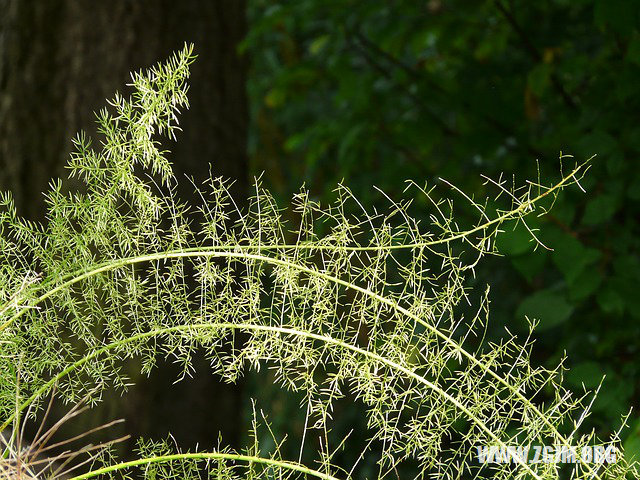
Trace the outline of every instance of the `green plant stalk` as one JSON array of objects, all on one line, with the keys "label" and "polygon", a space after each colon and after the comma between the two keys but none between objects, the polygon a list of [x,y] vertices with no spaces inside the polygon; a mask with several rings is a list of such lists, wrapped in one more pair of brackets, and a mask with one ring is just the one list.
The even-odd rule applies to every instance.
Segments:
[{"label": "green plant stalk", "polygon": [[[401,365],[377,354],[334,338],[290,328],[242,323],[205,323],[173,326],[146,332],[136,335],[108,344],[71,364],[45,384],[20,406],[18,411],[22,411],[60,380],[89,361],[100,356],[105,353],[120,346],[148,338],[159,337],[165,334],[200,329],[227,329],[268,332],[286,335],[294,335],[320,341],[343,348],[376,361],[398,371],[403,373],[436,392],[449,402],[455,406],[483,431],[502,447],[506,447],[503,441],[492,432],[485,424],[454,397],[449,394],[439,386],[420,375]],[[541,478],[524,462],[518,458],[519,463],[531,474],[537,479]],[[14,417],[10,417],[0,428],[0,432],[10,424]]]},{"label": "green plant stalk", "polygon": [[324,480],[338,480],[337,478],[309,468],[301,464],[297,463],[253,456],[239,454],[210,452],[197,452],[195,453],[186,453],[149,457],[121,463],[101,468],[84,474],[73,477],[69,480],[84,480],[101,475],[110,473],[128,468],[156,463],[161,463],[187,459],[200,460],[225,460],[259,464],[282,468],[308,475]]}]

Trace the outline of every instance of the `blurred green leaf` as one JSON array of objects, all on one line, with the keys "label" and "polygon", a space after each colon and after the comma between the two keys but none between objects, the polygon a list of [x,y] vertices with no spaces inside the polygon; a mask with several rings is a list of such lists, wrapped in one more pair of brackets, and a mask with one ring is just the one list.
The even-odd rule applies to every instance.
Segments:
[{"label": "blurred green leaf", "polygon": [[583,386],[588,389],[595,389],[601,382],[605,373],[602,367],[599,363],[591,361],[585,361],[574,366],[564,375],[568,383],[574,387],[578,387],[579,388]]},{"label": "blurred green leaf", "polygon": [[571,302],[579,302],[594,293],[602,283],[603,279],[601,274],[596,268],[586,268],[579,274],[573,280],[569,285],[569,291]]},{"label": "blurred green leaf", "polygon": [[569,318],[572,313],[574,308],[564,297],[561,293],[556,290],[547,289],[535,293],[524,299],[520,304],[517,310],[516,315],[519,319],[525,316],[531,319],[535,319],[539,320],[538,330],[543,331],[557,326],[563,323]]},{"label": "blurred green leaf", "polygon": [[496,246],[499,252],[508,255],[519,255],[534,249],[534,245],[531,234],[522,222],[518,222],[514,227],[505,227],[505,231],[498,236],[496,240]]},{"label": "blurred green leaf", "polygon": [[630,425],[630,431],[628,434],[626,439],[623,444],[625,458],[629,461],[635,460],[636,461],[640,461],[640,418],[636,418]]},{"label": "blurred green leaf", "polygon": [[595,249],[586,247],[577,239],[569,234],[565,234],[553,244],[554,251],[552,255],[553,261],[564,276],[568,284],[572,285],[582,272],[586,268],[594,263],[601,257],[601,253]]},{"label": "blurred green leaf", "polygon": [[276,108],[284,104],[286,96],[286,92],[283,90],[278,88],[274,88],[269,91],[266,95],[264,100],[266,105],[272,108]]},{"label": "blurred green leaf", "polygon": [[587,225],[596,225],[604,222],[610,219],[617,209],[617,202],[616,197],[612,194],[601,194],[589,201],[586,208],[583,218],[583,222]]},{"label": "blurred green leaf", "polygon": [[601,28],[610,28],[615,32],[622,35],[628,35],[638,26],[637,22],[638,16],[638,6],[634,1],[624,0],[599,0],[595,2],[594,14],[595,24]]},{"label": "blurred green leaf", "polygon": [[627,191],[627,194],[630,199],[635,200],[640,200],[640,178],[635,178],[637,179],[633,179]]},{"label": "blurred green leaf", "polygon": [[512,263],[516,269],[528,282],[532,282],[534,278],[542,272],[547,262],[548,255],[546,250],[539,249],[535,252],[528,255],[522,255],[511,258]]},{"label": "blurred green leaf", "polygon": [[617,291],[609,286],[606,286],[597,293],[597,301],[604,313],[621,315],[624,310],[624,301]]},{"label": "blurred green leaf", "polygon": [[629,403],[633,390],[633,386],[629,382],[625,382],[610,369],[605,369],[606,377],[593,405],[594,412],[602,412],[607,418],[612,425],[619,422],[621,417],[629,412]]},{"label": "blurred green leaf", "polygon": [[593,361],[584,361],[571,368],[565,375],[566,380],[569,385],[576,389],[580,389],[584,386],[588,391],[594,392],[602,384],[593,405],[593,410],[601,412],[608,417],[610,421],[617,422],[628,410],[628,402],[634,389],[628,383],[622,382],[620,377],[609,368],[603,367],[600,363]]},{"label": "blurred green leaf", "polygon": [[581,138],[578,143],[578,150],[580,154],[586,157],[596,154],[597,156],[594,162],[601,162],[616,148],[618,143],[612,135],[603,130],[599,129],[598,130],[588,133]]},{"label": "blurred green leaf", "polygon": [[305,143],[307,139],[307,135],[303,132],[304,133],[299,133],[291,136],[287,139],[284,145],[285,151],[290,152],[294,151],[301,147]]},{"label": "blurred green leaf", "polygon": [[312,55],[316,55],[320,53],[327,44],[329,40],[330,36],[328,35],[321,35],[312,41],[309,46],[309,51]]},{"label": "blurred green leaf", "polygon": [[345,161],[356,145],[359,138],[364,130],[364,125],[359,124],[354,126],[346,132],[341,141],[339,145],[338,152],[338,160]]},{"label": "blurred green leaf", "polygon": [[626,60],[635,64],[640,65],[640,35],[635,34],[627,47]]},{"label": "blurred green leaf", "polygon": [[535,66],[528,75],[528,83],[529,87],[534,94],[541,97],[544,94],[550,83],[551,73],[551,66],[547,63],[542,63]]}]

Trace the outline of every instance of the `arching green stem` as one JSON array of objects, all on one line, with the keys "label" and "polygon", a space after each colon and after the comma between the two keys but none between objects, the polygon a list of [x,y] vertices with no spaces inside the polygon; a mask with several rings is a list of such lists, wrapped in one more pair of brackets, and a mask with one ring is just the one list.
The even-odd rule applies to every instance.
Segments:
[{"label": "arching green stem", "polygon": [[255,463],[297,472],[323,480],[338,480],[337,478],[309,468],[301,464],[279,460],[239,454],[211,452],[199,452],[195,453],[186,453],[166,455],[137,459],[132,461],[124,462],[94,470],[84,474],[73,477],[69,480],[85,480],[102,475],[129,468],[147,465],[157,463],[164,463],[179,460],[223,460],[248,463],[249,464]]},{"label": "arching green stem", "polygon": [[[60,380],[89,361],[123,345],[145,339],[183,331],[203,329],[226,329],[268,332],[285,335],[294,335],[320,341],[349,350],[387,366],[404,374],[436,392],[453,405],[500,446],[506,447],[503,441],[492,432],[490,428],[463,404],[439,386],[400,364],[377,354],[335,338],[291,328],[243,323],[226,323],[206,323],[174,326],[154,330],[125,338],[104,346],[94,351],[70,365],[45,384],[19,407],[18,412],[22,411]],[[536,479],[542,479],[523,461],[518,459],[519,463]],[[0,432],[14,420],[11,416],[0,428]]]}]

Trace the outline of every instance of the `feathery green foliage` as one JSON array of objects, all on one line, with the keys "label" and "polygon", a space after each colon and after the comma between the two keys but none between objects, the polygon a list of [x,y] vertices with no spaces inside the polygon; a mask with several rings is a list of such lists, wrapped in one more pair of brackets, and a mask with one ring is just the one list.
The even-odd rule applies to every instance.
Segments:
[{"label": "feathery green foliage", "polygon": [[[472,299],[464,281],[484,254],[493,254],[498,233],[529,215],[543,214],[563,188],[579,183],[587,165],[578,165],[550,187],[534,181],[516,190],[496,181],[497,199],[481,203],[456,192],[478,209],[478,223],[467,227],[457,225],[453,200],[436,200],[433,190],[409,182],[406,199],[389,202],[388,212],[370,212],[343,186],[338,187],[333,205],[319,205],[302,189],[294,198],[287,216],[258,181],[246,212],[236,208],[223,179],[212,178],[198,190],[201,204],[183,204],[175,194],[176,180],[157,136],[175,137],[178,110],[188,107],[186,94],[192,48],[186,47],[164,64],[133,76],[131,98],[119,95],[97,116],[103,143],[96,151],[84,134],[77,137],[69,169],[87,185],[85,193],[65,194],[57,181],[48,193],[47,223],[35,224],[18,217],[9,194],[3,194],[0,216],[0,345],[0,430],[18,428],[22,414],[36,411],[55,385],[58,396],[70,402],[99,401],[103,389],[125,389],[128,382],[121,361],[140,356],[144,373],[152,372],[158,356],[169,356],[182,364],[185,378],[191,374],[191,357],[198,348],[207,354],[214,373],[232,383],[248,368],[273,368],[282,387],[302,393],[308,416],[300,447],[313,448],[307,432],[324,432],[313,466],[281,457],[279,448],[267,453],[256,441],[241,453],[221,447],[213,451],[183,452],[167,443],[140,442],[140,460],[120,463],[109,457],[75,479],[124,475],[137,466],[146,478],[199,478],[202,467],[218,478],[349,478],[357,475],[357,467],[334,466],[333,455],[342,445],[327,444],[334,402],[347,395],[363,405],[371,440],[360,456],[378,455],[379,478],[395,477],[407,464],[417,476],[560,479],[565,467],[553,463],[480,465],[474,459],[476,445],[588,445],[595,441],[593,432],[578,431],[587,409],[583,398],[562,388],[562,367],[549,370],[529,364],[530,341],[508,336],[499,344],[482,341],[489,306],[488,290],[472,319],[460,316],[458,305]],[[578,463],[568,467],[576,478],[623,478],[638,471],[623,459],[611,464]],[[432,208],[432,224],[424,227],[411,218],[412,208]],[[266,427],[277,446],[281,442],[265,420],[259,428],[256,413],[253,434]]]}]

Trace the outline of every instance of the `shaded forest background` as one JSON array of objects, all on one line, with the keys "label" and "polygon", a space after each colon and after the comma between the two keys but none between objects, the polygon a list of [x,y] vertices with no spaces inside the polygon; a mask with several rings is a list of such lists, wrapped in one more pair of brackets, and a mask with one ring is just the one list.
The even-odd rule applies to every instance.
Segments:
[{"label": "shaded forest background", "polygon": [[[0,188],[14,192],[21,214],[43,221],[42,192],[52,177],[61,176],[76,132],[82,129],[94,137],[93,115],[116,90],[125,91],[129,71],[155,64],[186,42],[195,42],[198,57],[191,80],[189,112],[183,115],[178,143],[168,145],[178,174],[200,181],[211,172],[234,179],[237,199],[250,195],[253,178],[259,176],[284,204],[303,182],[318,201],[331,200],[336,183],[343,181],[369,207],[387,205],[373,184],[393,198],[403,191],[406,179],[433,184],[441,177],[479,198],[486,194],[481,175],[510,178],[551,180],[559,176],[559,153],[574,155],[578,162],[597,154],[583,185],[588,194],[572,191],[562,195],[550,215],[537,220],[541,240],[554,251],[536,248],[522,227],[505,233],[498,248],[505,256],[488,259],[477,270],[475,285],[491,284],[492,312],[489,335],[499,338],[505,326],[516,333],[526,333],[525,315],[540,319],[533,355],[550,367],[568,355],[566,381],[573,389],[596,388],[606,374],[590,423],[603,435],[611,434],[640,395],[640,261],[639,257],[640,179],[640,3],[634,0],[460,1],[397,2],[218,0],[112,2],[0,0]],[[250,414],[250,397],[258,397],[278,432],[296,434],[305,420],[297,399],[272,387],[267,371],[250,375],[238,386],[223,385],[203,374],[175,386],[172,366],[167,364],[149,379],[133,378],[138,383],[126,397],[109,399],[97,414],[105,420],[124,415],[128,434],[162,437],[170,431],[186,445],[215,445],[219,429],[231,445],[241,444]],[[335,434],[342,435],[363,422],[356,409],[343,407]],[[627,448],[640,453],[640,419],[634,412],[624,436]],[[197,370],[207,372],[203,360]]]}]

